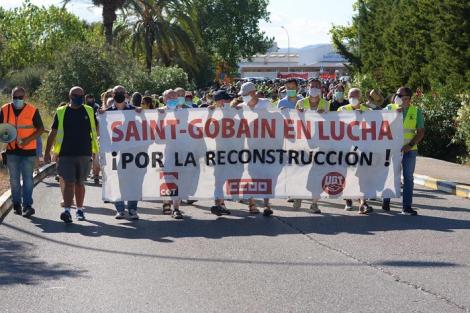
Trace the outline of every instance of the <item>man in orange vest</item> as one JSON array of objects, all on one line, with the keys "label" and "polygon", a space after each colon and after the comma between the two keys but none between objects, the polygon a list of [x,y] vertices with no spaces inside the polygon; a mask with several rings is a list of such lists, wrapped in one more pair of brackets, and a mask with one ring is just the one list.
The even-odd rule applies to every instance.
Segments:
[{"label": "man in orange vest", "polygon": [[[20,87],[15,87],[12,91],[12,102],[3,105],[0,114],[0,123],[7,123],[13,125],[17,130],[17,136],[15,140],[7,145],[6,153],[7,157],[7,166],[9,171],[10,183],[14,213],[26,217],[33,215],[35,211],[32,207],[33,202],[32,195],[34,185],[33,178],[33,173],[36,156],[36,140],[44,130],[43,123],[39,111],[32,105],[24,101],[26,96],[24,88]],[[24,183],[21,185],[21,178]]]}]

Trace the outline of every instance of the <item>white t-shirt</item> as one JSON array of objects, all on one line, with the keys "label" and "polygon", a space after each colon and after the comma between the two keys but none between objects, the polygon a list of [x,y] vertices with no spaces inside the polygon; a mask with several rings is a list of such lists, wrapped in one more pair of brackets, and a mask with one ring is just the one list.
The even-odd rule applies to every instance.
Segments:
[{"label": "white t-shirt", "polygon": [[[272,103],[268,100],[270,99],[263,98],[259,98],[257,104],[255,105],[255,109],[265,109],[265,110],[269,108],[271,104]],[[242,105],[248,107],[248,104],[247,104],[243,102]]]}]

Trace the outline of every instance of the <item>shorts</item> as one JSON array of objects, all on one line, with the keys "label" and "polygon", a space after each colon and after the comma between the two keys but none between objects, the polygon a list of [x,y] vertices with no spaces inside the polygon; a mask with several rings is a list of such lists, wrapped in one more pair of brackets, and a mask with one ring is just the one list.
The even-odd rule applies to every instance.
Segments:
[{"label": "shorts", "polygon": [[62,177],[65,182],[80,184],[84,184],[89,174],[91,166],[92,161],[91,156],[60,156],[58,160],[57,170],[60,177]]}]

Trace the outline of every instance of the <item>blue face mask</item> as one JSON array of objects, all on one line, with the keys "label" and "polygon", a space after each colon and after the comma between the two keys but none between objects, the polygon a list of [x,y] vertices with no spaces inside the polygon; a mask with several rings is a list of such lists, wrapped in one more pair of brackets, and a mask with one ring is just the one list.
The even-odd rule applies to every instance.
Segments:
[{"label": "blue face mask", "polygon": [[176,108],[176,106],[177,106],[179,102],[178,99],[168,99],[166,105],[168,106],[166,107],[172,108]]},{"label": "blue face mask", "polygon": [[185,104],[185,97],[178,97],[178,104],[181,105]]},{"label": "blue face mask", "polygon": [[83,105],[84,99],[84,97],[82,96],[80,97],[72,97],[71,99],[71,103],[75,106],[79,106]]},{"label": "blue face mask", "polygon": [[13,101],[13,105],[15,109],[19,109],[23,108],[24,104],[24,100],[22,99],[14,99]]}]

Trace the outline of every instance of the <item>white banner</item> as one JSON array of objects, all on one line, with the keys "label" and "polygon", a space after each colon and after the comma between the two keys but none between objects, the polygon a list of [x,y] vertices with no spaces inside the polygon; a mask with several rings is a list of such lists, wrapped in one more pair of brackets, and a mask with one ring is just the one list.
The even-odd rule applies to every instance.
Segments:
[{"label": "white banner", "polygon": [[126,200],[152,200],[170,197],[178,197],[183,199],[246,198],[283,198],[287,197],[304,198],[375,198],[400,196],[400,180],[401,148],[403,143],[402,114],[384,111],[328,113],[322,114],[310,112],[301,113],[295,110],[267,111],[229,109],[225,110],[187,109],[160,113],[154,109],[138,113],[131,111],[118,111],[105,113],[100,118],[100,158],[103,171],[103,199],[111,201]]}]

